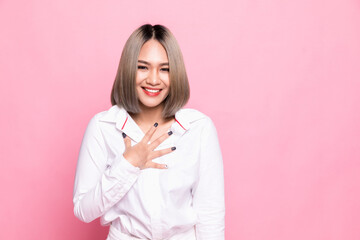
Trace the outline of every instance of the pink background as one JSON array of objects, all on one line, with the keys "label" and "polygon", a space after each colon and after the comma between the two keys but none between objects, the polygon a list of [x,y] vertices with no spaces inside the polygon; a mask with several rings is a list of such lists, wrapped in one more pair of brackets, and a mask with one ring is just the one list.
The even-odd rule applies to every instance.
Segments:
[{"label": "pink background", "polygon": [[1,157],[0,239],[105,239],[107,228],[100,226],[98,219],[89,225],[81,222],[73,216],[72,190],[78,151],[87,123],[94,114],[110,108],[110,92],[123,45],[133,30],[144,23],[160,23],[169,27],[177,38],[183,51],[191,86],[191,98],[187,107],[196,108],[210,116],[216,124],[224,158],[226,193],[226,239],[264,240],[268,239],[285,240],[351,240],[360,239],[360,123],[360,2],[353,0],[256,1],[252,0],[214,1],[69,1],[19,1],[1,0],[0,5],[0,107]]}]

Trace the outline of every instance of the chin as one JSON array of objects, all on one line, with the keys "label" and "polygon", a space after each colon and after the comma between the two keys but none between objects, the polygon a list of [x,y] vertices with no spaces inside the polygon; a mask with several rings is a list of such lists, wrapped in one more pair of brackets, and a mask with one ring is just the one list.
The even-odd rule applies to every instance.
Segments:
[{"label": "chin", "polygon": [[166,96],[162,96],[162,97],[159,96],[155,98],[151,99],[152,97],[145,96],[141,96],[139,99],[139,103],[144,107],[149,108],[153,108],[158,107],[158,106],[163,104],[165,99],[166,99]]},{"label": "chin", "polygon": [[146,102],[140,101],[140,103],[143,107],[150,108],[154,108],[159,106],[162,105],[163,102],[158,103],[160,102],[153,103],[155,102]]}]

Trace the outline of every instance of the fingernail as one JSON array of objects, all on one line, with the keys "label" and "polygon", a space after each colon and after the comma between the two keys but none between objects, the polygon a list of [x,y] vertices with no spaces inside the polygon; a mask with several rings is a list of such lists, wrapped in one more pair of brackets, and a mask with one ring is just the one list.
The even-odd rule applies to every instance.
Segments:
[{"label": "fingernail", "polygon": [[173,133],[174,132],[170,131],[169,130],[168,135],[172,135]]},{"label": "fingernail", "polygon": [[168,165],[165,164],[164,166],[167,170],[168,169]]},{"label": "fingernail", "polygon": [[156,128],[158,125],[157,121],[154,125]]},{"label": "fingernail", "polygon": [[124,139],[127,135],[123,132],[122,135]]},{"label": "fingernail", "polygon": [[171,149],[172,151],[176,150],[176,147],[172,147]]}]

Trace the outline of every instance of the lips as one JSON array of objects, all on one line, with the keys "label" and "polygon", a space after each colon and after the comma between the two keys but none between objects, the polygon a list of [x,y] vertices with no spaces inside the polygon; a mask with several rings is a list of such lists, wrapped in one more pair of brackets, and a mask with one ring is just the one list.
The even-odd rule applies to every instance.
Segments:
[{"label": "lips", "polygon": [[155,96],[159,95],[162,89],[157,88],[143,87],[142,88],[145,94],[147,94],[149,96]]}]

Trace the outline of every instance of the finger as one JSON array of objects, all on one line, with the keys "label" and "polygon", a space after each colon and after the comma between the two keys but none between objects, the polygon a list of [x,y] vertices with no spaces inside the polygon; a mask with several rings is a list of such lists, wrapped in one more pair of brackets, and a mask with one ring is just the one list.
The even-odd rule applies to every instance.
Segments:
[{"label": "finger", "polygon": [[131,141],[129,137],[126,137],[128,136],[124,133],[122,133],[124,140],[125,145],[125,149],[129,149],[127,148],[131,147]]},{"label": "finger", "polygon": [[176,147],[171,147],[173,148],[161,149],[163,150],[152,151],[150,154],[150,159],[154,159],[158,157],[160,157],[164,155],[168,154],[174,151],[175,149],[176,151]]},{"label": "finger", "polygon": [[147,165],[148,165],[149,168],[165,169],[166,169],[169,167],[165,164],[161,164],[150,161],[149,161]]},{"label": "finger", "polygon": [[168,131],[170,132],[165,133],[159,137],[150,144],[150,148],[153,150],[154,149],[158,146],[166,139],[171,135],[174,133],[172,131]]},{"label": "finger", "polygon": [[155,123],[146,133],[142,140],[140,140],[146,143],[148,143],[156,130],[158,125],[158,123]]}]

